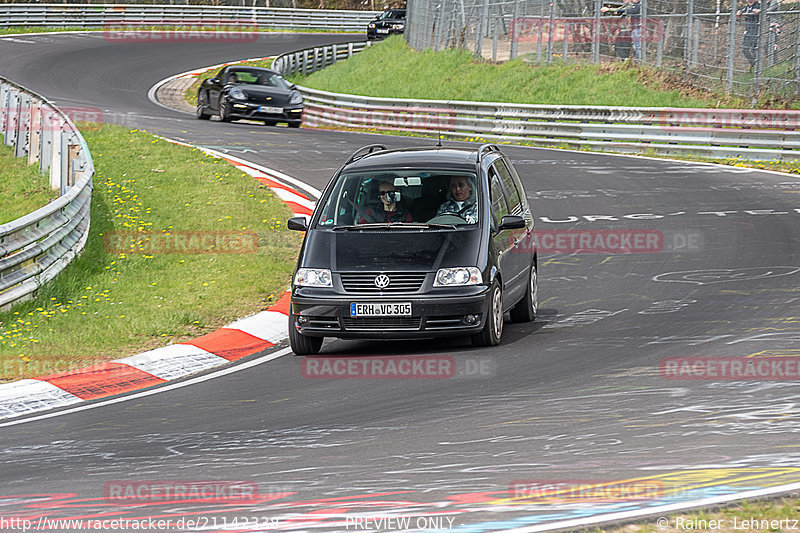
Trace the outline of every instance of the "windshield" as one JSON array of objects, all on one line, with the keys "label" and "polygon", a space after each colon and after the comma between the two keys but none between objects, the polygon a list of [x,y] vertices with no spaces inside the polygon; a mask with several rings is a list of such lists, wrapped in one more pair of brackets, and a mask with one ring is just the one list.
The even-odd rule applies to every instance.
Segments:
[{"label": "windshield", "polygon": [[317,227],[329,228],[367,229],[372,225],[437,225],[457,226],[477,224],[478,208],[476,199],[479,192],[475,174],[470,172],[433,170],[428,171],[412,170],[397,171],[378,171],[340,175],[336,184],[322,209]]},{"label": "windshield", "polygon": [[244,70],[229,70],[227,82],[233,84],[247,84],[281,88],[282,89],[289,89],[288,84],[281,76],[276,73],[266,71]]},{"label": "windshield", "polygon": [[405,16],[405,11],[384,11],[378,18],[378,20],[395,19],[403,19]]}]

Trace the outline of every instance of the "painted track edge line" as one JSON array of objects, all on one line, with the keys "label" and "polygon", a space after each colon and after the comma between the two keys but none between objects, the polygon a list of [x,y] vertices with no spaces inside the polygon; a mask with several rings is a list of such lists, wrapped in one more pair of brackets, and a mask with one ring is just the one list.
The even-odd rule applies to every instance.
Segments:
[{"label": "painted track edge line", "polygon": [[606,514],[588,518],[574,519],[531,526],[526,526],[509,529],[497,530],[501,533],[532,533],[577,528],[582,529],[599,525],[604,523],[626,521],[633,519],[665,514],[702,507],[708,507],[751,498],[756,498],[775,495],[800,490],[800,482],[766,488],[749,490],[743,492],[666,505],[652,507],[631,511],[625,511]]}]

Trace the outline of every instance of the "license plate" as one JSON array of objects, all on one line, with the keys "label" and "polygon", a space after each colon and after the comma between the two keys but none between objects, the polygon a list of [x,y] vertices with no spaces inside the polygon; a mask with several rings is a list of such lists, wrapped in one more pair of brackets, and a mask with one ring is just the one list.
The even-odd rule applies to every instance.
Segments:
[{"label": "license plate", "polygon": [[394,316],[411,316],[411,302],[381,303],[372,303],[366,302],[364,303],[350,303],[350,317],[357,317]]},{"label": "license plate", "polygon": [[261,113],[276,114],[281,114],[283,113],[283,109],[279,107],[260,106],[257,110]]},{"label": "license plate", "polygon": [[387,29],[379,29],[378,28],[377,33],[384,34],[388,34],[389,32],[389,30]]}]

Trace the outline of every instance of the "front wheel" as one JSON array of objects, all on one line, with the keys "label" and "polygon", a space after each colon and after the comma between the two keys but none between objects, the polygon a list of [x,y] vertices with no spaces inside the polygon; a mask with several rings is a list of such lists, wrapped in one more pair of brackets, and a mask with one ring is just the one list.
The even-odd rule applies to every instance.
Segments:
[{"label": "front wheel", "polygon": [[321,337],[313,337],[302,335],[297,331],[296,322],[296,315],[290,312],[289,317],[289,335],[290,347],[296,356],[314,355],[319,353],[324,339]]},{"label": "front wheel", "polygon": [[288,126],[291,128],[300,128],[301,124],[301,121],[290,121],[289,123],[288,121]]},{"label": "front wheel", "polygon": [[492,286],[490,293],[490,301],[485,323],[483,330],[479,333],[472,335],[472,341],[473,345],[480,347],[494,346],[500,343],[503,327],[504,318],[502,300],[502,290],[497,280]]},{"label": "front wheel", "polygon": [[224,122],[230,122],[232,119],[230,115],[230,105],[226,99],[221,99],[219,106],[219,112],[220,120]]},{"label": "front wheel", "polygon": [[536,265],[534,262],[531,266],[528,283],[525,296],[510,311],[510,316],[513,322],[529,322],[534,320],[536,316],[538,307],[538,281]]}]

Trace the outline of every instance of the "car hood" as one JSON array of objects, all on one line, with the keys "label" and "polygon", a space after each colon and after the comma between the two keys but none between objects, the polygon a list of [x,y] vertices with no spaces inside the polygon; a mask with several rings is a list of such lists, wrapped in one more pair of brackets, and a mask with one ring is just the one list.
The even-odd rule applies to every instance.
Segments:
[{"label": "car hood", "polygon": [[291,96],[294,91],[289,89],[284,89],[273,87],[267,87],[256,85],[240,85],[238,86],[247,96],[249,101],[256,103],[265,103],[271,105],[281,106],[287,104]]},{"label": "car hood", "polygon": [[478,229],[451,230],[405,230],[394,228],[383,230],[363,230],[325,231],[313,230],[308,233],[301,267],[329,268],[335,272],[418,271],[431,272],[443,267],[477,266],[480,237]]}]

